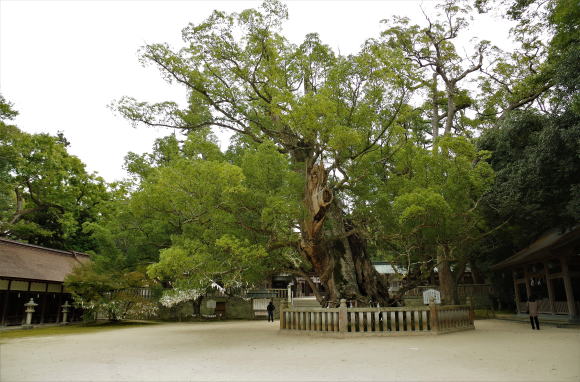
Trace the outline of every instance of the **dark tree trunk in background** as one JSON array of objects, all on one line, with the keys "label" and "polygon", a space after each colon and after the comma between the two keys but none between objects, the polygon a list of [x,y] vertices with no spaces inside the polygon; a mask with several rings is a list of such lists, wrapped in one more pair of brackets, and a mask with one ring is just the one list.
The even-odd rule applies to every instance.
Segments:
[{"label": "dark tree trunk in background", "polygon": [[454,305],[459,303],[456,280],[451,270],[450,263],[444,256],[438,256],[438,262],[437,267],[439,279],[439,284],[442,302],[444,304],[449,304]]},{"label": "dark tree trunk in background", "polygon": [[196,317],[201,317],[201,306],[203,299],[203,295],[202,295],[192,301],[193,307],[193,315]]}]

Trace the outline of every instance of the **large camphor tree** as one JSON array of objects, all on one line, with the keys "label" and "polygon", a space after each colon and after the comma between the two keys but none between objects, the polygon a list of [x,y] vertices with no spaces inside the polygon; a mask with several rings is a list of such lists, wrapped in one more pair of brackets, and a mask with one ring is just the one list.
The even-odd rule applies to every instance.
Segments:
[{"label": "large camphor tree", "polygon": [[336,305],[341,298],[389,303],[388,286],[375,270],[356,222],[349,215],[350,203],[347,191],[350,181],[350,168],[367,155],[379,149],[386,160],[397,141],[394,132],[405,114],[413,83],[404,58],[394,50],[383,50],[380,55],[374,52],[378,44],[368,42],[357,56],[337,56],[313,34],[309,35],[300,46],[293,45],[279,34],[281,23],[288,15],[283,4],[273,1],[264,3],[262,10],[247,10],[237,14],[214,13],[203,23],[186,27],[182,32],[186,46],[175,52],[164,44],[146,45],[141,54],[142,62],[158,66],[166,79],[186,86],[189,96],[189,108],[181,111],[175,103],[145,104],[126,97],[118,102],[117,109],[130,120],[152,126],[164,126],[190,131],[211,127],[226,129],[234,133],[238,144],[249,146],[271,142],[302,181],[301,190],[294,195],[300,206],[296,220],[286,221],[287,240],[279,241],[274,232],[264,249],[269,252],[285,247],[296,251],[320,279],[328,294],[327,301]]},{"label": "large camphor tree", "polygon": [[[183,29],[184,47],[177,52],[164,44],[145,45],[141,53],[142,63],[156,65],[168,81],[180,84],[188,90],[188,107],[182,110],[173,102],[150,104],[124,97],[116,105],[118,111],[136,124],[181,129],[188,139],[155,156],[175,158],[148,166],[146,158],[134,156],[130,165],[143,173],[140,189],[133,196],[153,217],[175,228],[169,248],[161,248],[160,261],[149,269],[153,277],[168,278],[173,272],[191,281],[206,273],[206,283],[213,277],[242,280],[250,269],[286,270],[300,274],[315,272],[327,291],[327,303],[336,304],[343,298],[392,304],[385,281],[372,267],[370,253],[383,259],[396,252],[407,256],[407,279],[418,279],[437,268],[445,302],[457,302],[455,288],[476,242],[490,230],[479,214],[480,201],[494,176],[485,159],[490,154],[476,151],[469,139],[479,127],[492,125],[503,113],[534,102],[546,87],[543,76],[516,90],[519,82],[500,87],[493,82],[504,77],[527,77],[525,71],[514,71],[527,53],[506,55],[482,40],[469,57],[461,57],[453,42],[468,24],[463,1],[448,0],[441,5],[441,18],[426,17],[427,27],[412,25],[401,17],[388,22],[381,38],[367,40],[357,55],[338,56],[314,34],[307,35],[301,46],[292,45],[280,34],[281,24],[288,15],[284,6],[274,1],[265,2],[261,10],[247,10],[237,14],[213,13],[205,22]],[[207,129],[223,129],[233,133],[228,152],[221,153]],[[477,78],[484,88],[470,89],[468,81]]]}]

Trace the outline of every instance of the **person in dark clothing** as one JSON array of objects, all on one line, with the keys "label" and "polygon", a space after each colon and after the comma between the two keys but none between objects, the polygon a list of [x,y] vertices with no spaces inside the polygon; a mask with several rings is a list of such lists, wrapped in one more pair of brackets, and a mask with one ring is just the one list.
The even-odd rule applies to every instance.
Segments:
[{"label": "person in dark clothing", "polygon": [[273,323],[274,321],[274,313],[275,307],[272,301],[270,301],[267,307],[268,318],[268,322],[272,321]]},{"label": "person in dark clothing", "polygon": [[531,325],[533,330],[535,329],[540,330],[538,316],[538,304],[534,295],[531,295],[528,300],[528,312],[530,319]]}]

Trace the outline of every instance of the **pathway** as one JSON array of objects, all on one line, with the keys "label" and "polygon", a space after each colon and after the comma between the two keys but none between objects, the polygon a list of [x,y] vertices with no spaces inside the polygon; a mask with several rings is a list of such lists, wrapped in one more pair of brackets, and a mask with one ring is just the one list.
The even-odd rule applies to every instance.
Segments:
[{"label": "pathway", "polygon": [[580,330],[546,327],[539,331],[533,331],[525,324],[495,320],[476,321],[476,330],[436,336],[361,338],[336,339],[278,334],[277,323],[271,324],[264,321],[243,321],[167,324],[107,331],[96,333],[14,339],[0,345],[0,381],[179,381],[183,380],[292,381],[353,380],[378,381],[580,381]]}]

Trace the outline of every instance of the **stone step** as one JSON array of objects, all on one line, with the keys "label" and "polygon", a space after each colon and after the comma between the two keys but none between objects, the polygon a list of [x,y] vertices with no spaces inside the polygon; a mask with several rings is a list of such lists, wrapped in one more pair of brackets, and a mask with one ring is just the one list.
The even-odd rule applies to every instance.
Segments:
[{"label": "stone step", "polygon": [[320,305],[316,299],[317,298],[294,298],[293,301],[293,306],[296,307],[320,307]]}]

